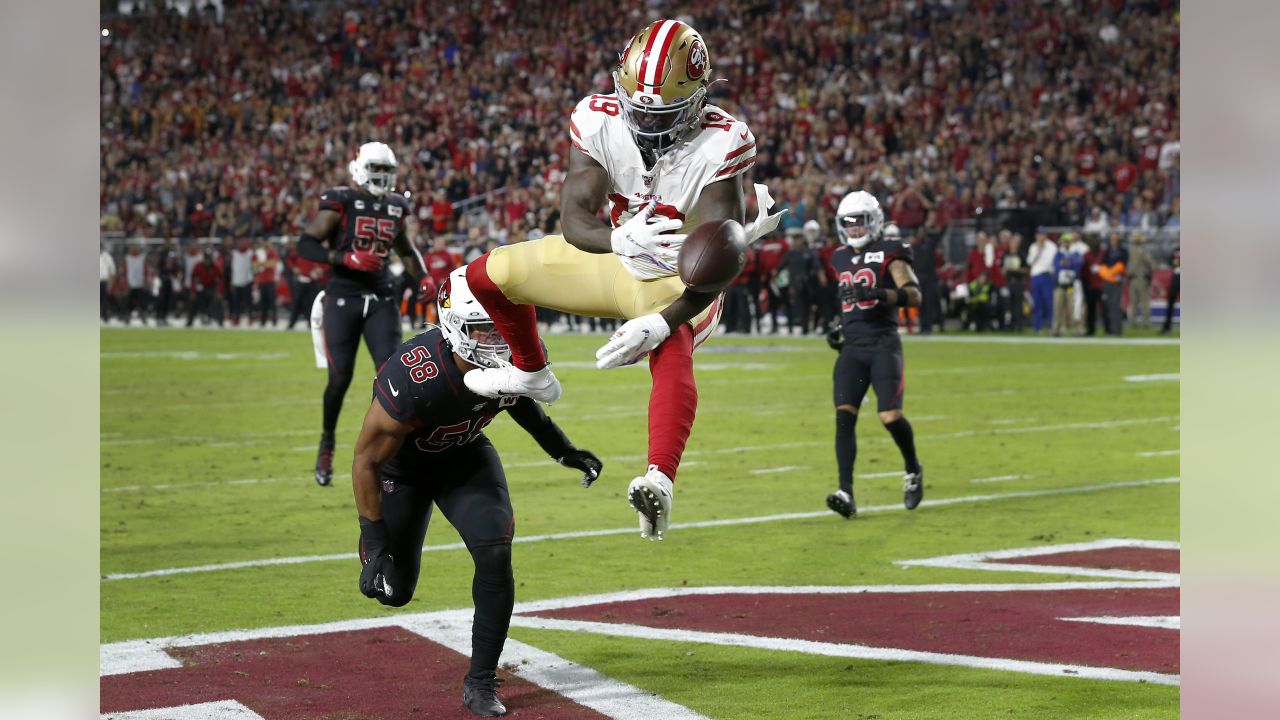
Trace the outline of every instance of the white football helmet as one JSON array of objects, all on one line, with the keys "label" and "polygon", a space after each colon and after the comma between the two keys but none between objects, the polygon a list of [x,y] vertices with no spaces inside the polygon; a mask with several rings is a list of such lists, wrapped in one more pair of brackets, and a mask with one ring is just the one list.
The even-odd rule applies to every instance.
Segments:
[{"label": "white football helmet", "polygon": [[866,191],[855,191],[846,195],[838,205],[835,221],[837,235],[840,240],[854,249],[860,249],[875,239],[879,237],[884,223],[884,214],[876,198]]},{"label": "white football helmet", "polygon": [[901,233],[899,227],[894,222],[889,222],[884,225],[882,232],[882,236],[886,241],[895,242],[901,242]]},{"label": "white football helmet", "polygon": [[393,152],[386,144],[379,142],[368,142],[361,146],[355,159],[349,163],[348,169],[355,184],[375,196],[381,196],[394,189],[398,163]]},{"label": "white football helmet", "polygon": [[456,353],[472,364],[488,368],[497,368],[510,364],[511,351],[509,345],[497,330],[490,316],[470,290],[466,278],[466,265],[453,270],[439,290],[437,303],[442,332]]}]

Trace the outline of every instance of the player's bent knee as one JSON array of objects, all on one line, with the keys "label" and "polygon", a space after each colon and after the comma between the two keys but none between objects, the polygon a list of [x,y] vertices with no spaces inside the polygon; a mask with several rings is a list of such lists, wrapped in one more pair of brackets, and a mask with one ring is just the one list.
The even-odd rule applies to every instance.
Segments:
[{"label": "player's bent knee", "polygon": [[894,422],[902,417],[902,411],[899,409],[891,409],[893,410],[884,411],[878,413],[879,418],[883,424],[888,424]]},{"label": "player's bent knee", "polygon": [[505,576],[511,574],[512,562],[511,544],[503,543],[475,548],[471,552],[475,566],[476,574],[484,576]]},{"label": "player's bent knee", "polygon": [[836,410],[846,412],[854,415],[858,415],[858,407],[850,404],[841,404],[836,406]]}]

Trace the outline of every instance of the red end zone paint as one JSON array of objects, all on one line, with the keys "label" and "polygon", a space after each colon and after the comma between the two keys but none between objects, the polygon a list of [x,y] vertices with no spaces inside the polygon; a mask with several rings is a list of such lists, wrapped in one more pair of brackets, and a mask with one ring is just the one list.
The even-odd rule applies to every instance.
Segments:
[{"label": "red end zone paint", "polygon": [[[475,718],[460,705],[462,679],[469,666],[464,656],[399,627],[383,628],[172,649],[168,652],[185,664],[182,668],[101,677],[100,702],[102,714],[235,699],[269,720],[311,720],[321,718],[400,720]],[[562,696],[501,672],[507,681],[498,693],[514,717],[545,718],[549,720],[605,717]]]},{"label": "red end zone paint", "polygon": [[735,595],[691,596],[598,605],[535,613],[540,616],[611,623],[629,623],[661,628],[712,631],[985,657],[1052,662],[1176,674],[1179,669],[1179,633],[1164,629],[1060,621],[1061,617],[1178,615],[1179,597],[1177,588],[1093,590],[994,592],[867,593],[843,595]]},{"label": "red end zone paint", "polygon": [[1180,572],[1180,550],[1136,547],[1116,547],[1092,550],[1045,554],[1003,559],[993,559],[989,561],[1006,564],[1029,564],[1072,567],[1164,572],[1176,574]]}]

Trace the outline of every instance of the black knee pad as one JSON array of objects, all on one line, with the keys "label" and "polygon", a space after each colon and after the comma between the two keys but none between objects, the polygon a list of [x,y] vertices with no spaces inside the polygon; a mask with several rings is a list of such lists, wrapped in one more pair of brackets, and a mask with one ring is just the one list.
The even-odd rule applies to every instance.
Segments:
[{"label": "black knee pad", "polygon": [[478,577],[495,578],[505,578],[511,576],[511,545],[506,543],[475,548],[471,552]]}]

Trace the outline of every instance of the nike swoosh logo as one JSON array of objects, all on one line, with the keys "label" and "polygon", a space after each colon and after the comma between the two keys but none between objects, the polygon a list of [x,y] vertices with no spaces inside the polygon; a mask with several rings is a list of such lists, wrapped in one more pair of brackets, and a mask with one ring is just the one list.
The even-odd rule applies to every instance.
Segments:
[{"label": "nike swoosh logo", "polygon": [[748,136],[748,132],[747,131],[743,131],[740,135],[741,139],[746,140]]},{"label": "nike swoosh logo", "polygon": [[388,386],[390,389],[393,397],[398,397],[399,393],[392,384],[390,380],[388,380]]}]

